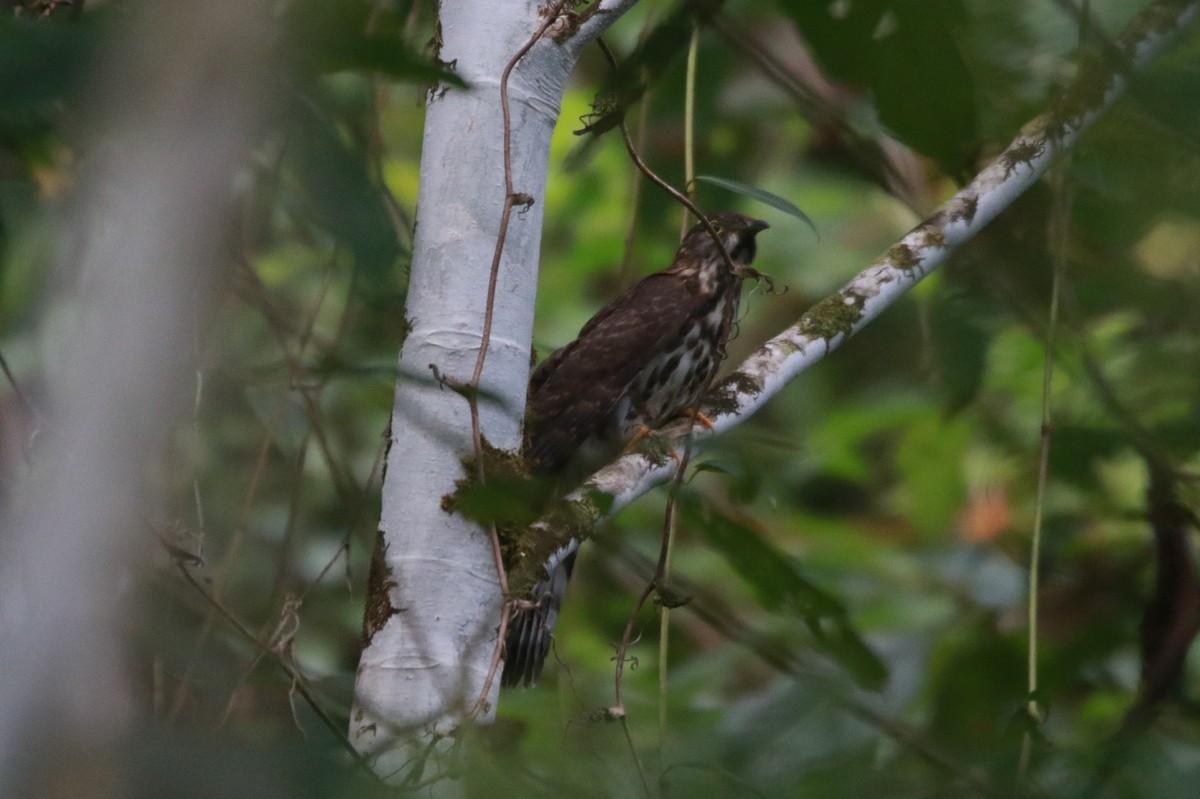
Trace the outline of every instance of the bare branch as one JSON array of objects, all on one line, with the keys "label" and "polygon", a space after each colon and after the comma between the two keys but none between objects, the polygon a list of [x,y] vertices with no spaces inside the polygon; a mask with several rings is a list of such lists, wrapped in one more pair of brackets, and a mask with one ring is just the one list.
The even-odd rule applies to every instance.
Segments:
[{"label": "bare branch", "polygon": [[598,37],[629,9],[636,4],[637,0],[598,0],[580,19],[571,41],[571,47],[577,54],[586,45]]}]

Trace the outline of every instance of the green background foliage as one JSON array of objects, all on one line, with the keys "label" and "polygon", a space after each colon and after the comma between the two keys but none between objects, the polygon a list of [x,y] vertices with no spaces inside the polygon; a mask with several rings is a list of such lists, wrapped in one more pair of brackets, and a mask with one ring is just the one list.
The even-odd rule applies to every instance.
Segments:
[{"label": "green background foliage", "polygon": [[[657,556],[665,493],[648,496],[621,514],[581,556],[544,682],[535,690],[505,693],[495,727],[478,731],[457,766],[470,796],[641,796],[638,762],[654,792],[675,796],[916,796],[1013,795],[1025,730],[1025,591],[1037,472],[1044,349],[1057,219],[1068,224],[1042,577],[1041,693],[1027,790],[1048,795],[1193,796],[1200,759],[1194,658],[1151,726],[1128,739],[1115,737],[1139,687],[1139,625],[1153,586],[1154,534],[1146,518],[1147,452],[1182,469],[1174,487],[1183,505],[1195,507],[1200,429],[1200,37],[1193,32],[1133,84],[1133,90],[1082,142],[1055,180],[1038,184],[936,275],[744,424],[697,455],[684,495],[672,588],[692,601],[672,614],[667,730],[658,730],[657,610],[642,612],[624,683],[629,730],[596,714],[613,703],[613,647]],[[119,774],[130,795],[366,796],[383,791],[355,771],[275,661],[292,663],[338,726],[348,717],[397,351],[405,335],[404,297],[418,184],[423,99],[430,81],[448,78],[426,48],[434,34],[433,3],[290,3],[277,82],[282,108],[245,166],[224,290],[209,331],[195,341],[198,406],[155,462],[163,502],[148,513],[158,534],[186,552],[203,589],[279,654],[265,655],[183,578],[167,553],[149,551],[127,637],[138,716],[125,765],[90,764]],[[672,183],[683,183],[683,56],[691,19],[701,20],[696,134],[698,172],[759,187],[795,202],[818,228],[707,183],[696,188],[702,208],[735,207],[769,220],[756,265],[789,291],[746,290],[732,364],[863,268],[1005,145],[1071,79],[1078,61],[1079,22],[1055,2],[738,0],[704,7],[642,2],[610,34],[617,53],[633,54],[619,96],[643,98],[628,114],[648,162]],[[89,73],[124,5],[108,2],[73,19],[0,18],[0,350],[36,407],[62,311],[47,279],[71,238],[64,225],[86,139],[76,125],[88,101]],[[552,147],[534,345],[543,356],[572,337],[590,315],[632,280],[671,262],[681,209],[635,173],[615,132],[573,135],[611,81],[600,53],[586,54],[566,95]],[[24,473],[19,454],[34,423],[6,382],[0,385],[0,444],[7,453],[0,502],[11,503]],[[86,756],[30,764],[31,795],[62,795],[87,772]],[[1090,53],[1146,3],[1097,0]]]}]

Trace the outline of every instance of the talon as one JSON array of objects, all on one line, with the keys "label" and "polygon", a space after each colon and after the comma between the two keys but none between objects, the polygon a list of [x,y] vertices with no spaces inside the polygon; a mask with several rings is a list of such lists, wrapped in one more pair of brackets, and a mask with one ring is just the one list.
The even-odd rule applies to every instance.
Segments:
[{"label": "talon", "polygon": [[638,428],[634,434],[626,444],[620,455],[626,455],[634,452],[638,444],[652,432],[650,428],[643,424],[638,426]]},{"label": "talon", "polygon": [[[640,443],[647,438],[655,436],[655,431],[643,424],[638,426],[637,430],[629,440],[621,452],[621,456],[627,455],[633,453],[637,450]],[[677,451],[673,448],[667,448],[666,455],[676,462],[677,465],[681,464],[681,457]]]},{"label": "talon", "polygon": [[704,414],[700,411],[698,407],[686,408],[682,411],[683,415],[689,417],[695,422],[710,430],[714,429],[714,423]]}]

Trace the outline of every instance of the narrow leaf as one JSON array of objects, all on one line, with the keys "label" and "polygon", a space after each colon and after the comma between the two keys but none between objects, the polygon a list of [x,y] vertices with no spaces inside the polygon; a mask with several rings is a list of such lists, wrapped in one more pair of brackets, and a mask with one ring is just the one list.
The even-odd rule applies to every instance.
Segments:
[{"label": "narrow leaf", "polygon": [[697,507],[698,503],[685,501],[682,509],[688,524],[704,534],[710,546],[719,552],[746,583],[762,606],[773,613],[801,618],[812,635],[814,644],[846,669],[862,687],[876,691],[887,682],[887,668],[860,637],[839,600],[814,584],[804,576],[795,560],[763,538],[749,525],[709,507]]},{"label": "narrow leaf", "polygon": [[789,201],[777,195],[762,189],[739,182],[713,176],[700,175],[696,177],[696,181],[704,181],[738,194],[754,199],[802,221],[810,227],[819,240],[820,236],[814,223],[802,210]]}]

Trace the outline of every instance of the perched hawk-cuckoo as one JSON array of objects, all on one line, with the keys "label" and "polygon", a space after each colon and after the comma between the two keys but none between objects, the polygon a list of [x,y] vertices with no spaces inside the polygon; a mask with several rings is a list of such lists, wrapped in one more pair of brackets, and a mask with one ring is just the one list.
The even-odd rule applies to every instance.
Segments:
[{"label": "perched hawk-cuckoo", "polygon": [[[635,437],[694,407],[717,371],[737,314],[742,277],[731,272],[716,243],[701,223],[688,231],[669,268],[640,280],[591,318],[572,342],[554,352],[535,369],[529,384],[525,458],[533,474],[578,480],[606,463]],[[549,649],[551,635],[579,545],[574,541],[558,551],[546,565],[547,578],[535,586],[529,597],[536,606],[515,613],[506,636],[503,686],[530,685],[537,681]],[[756,251],[755,236],[768,224],[735,212],[721,212],[708,218],[735,264],[750,265]]]}]

